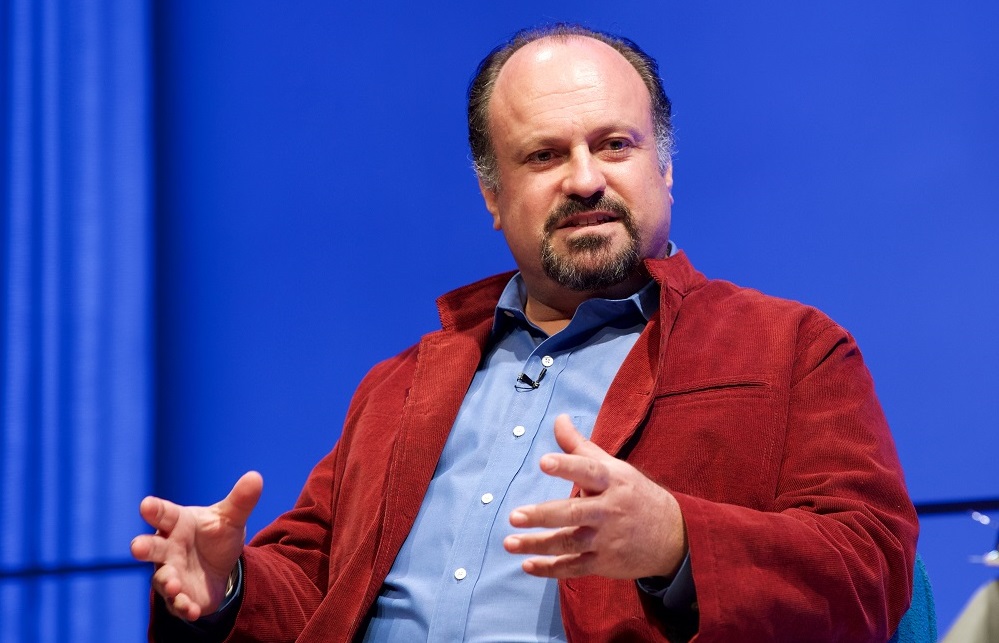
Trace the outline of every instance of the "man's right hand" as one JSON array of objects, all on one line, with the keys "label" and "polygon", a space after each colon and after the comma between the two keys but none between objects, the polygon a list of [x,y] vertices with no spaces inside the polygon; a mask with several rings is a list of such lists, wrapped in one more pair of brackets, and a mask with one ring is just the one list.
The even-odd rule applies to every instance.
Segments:
[{"label": "man's right hand", "polygon": [[164,598],[168,610],[175,616],[192,621],[217,610],[222,603],[228,578],[241,555],[246,533],[246,522],[262,494],[263,480],[259,473],[251,471],[241,477],[226,498],[209,507],[181,506],[156,497],[146,497],[140,504],[140,514],[156,531],[155,535],[139,535],[131,542],[131,553],[136,559],[154,563],[157,567],[152,579],[153,589]]}]

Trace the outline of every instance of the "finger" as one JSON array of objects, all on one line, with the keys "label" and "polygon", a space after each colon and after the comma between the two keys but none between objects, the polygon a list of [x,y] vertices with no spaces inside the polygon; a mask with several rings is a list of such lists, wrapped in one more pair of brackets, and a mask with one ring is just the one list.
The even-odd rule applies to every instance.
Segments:
[{"label": "finger", "polygon": [[177,571],[172,565],[163,565],[152,576],[152,588],[163,598],[169,612],[177,617],[192,621],[200,617],[202,609],[187,594],[182,591],[184,588]]},{"label": "finger", "polygon": [[180,507],[174,503],[152,496],[148,496],[141,501],[140,506],[140,514],[147,523],[154,528],[167,534],[171,532],[178,522],[180,514]]},{"label": "finger", "polygon": [[555,528],[568,527],[595,526],[601,523],[605,513],[601,502],[594,498],[571,498],[520,507],[512,511],[509,518],[511,525],[518,528]]},{"label": "finger", "polygon": [[175,567],[171,565],[163,565],[154,572],[151,580],[152,588],[170,603],[180,592],[183,588],[179,575]]},{"label": "finger", "polygon": [[577,447],[586,440],[578,431],[567,414],[561,414],[556,417],[554,424],[554,433],[559,447],[566,453],[573,453]]},{"label": "finger", "polygon": [[168,546],[166,539],[160,536],[152,535],[140,535],[131,541],[130,550],[132,555],[135,559],[146,562],[161,563],[165,562],[167,556]]},{"label": "finger", "polygon": [[227,496],[218,503],[218,509],[229,521],[238,526],[244,526],[262,494],[263,484],[262,476],[257,471],[251,471],[246,473],[240,478]]},{"label": "finger", "polygon": [[534,576],[552,578],[570,578],[588,575],[593,573],[592,569],[595,561],[595,554],[589,552],[581,554],[569,554],[552,557],[536,557],[525,560],[522,564],[522,568],[525,572]]},{"label": "finger", "polygon": [[176,595],[170,604],[171,612],[180,617],[189,621],[194,621],[201,617],[201,607],[192,600],[184,593],[181,593]]},{"label": "finger", "polygon": [[588,456],[550,453],[543,456],[540,461],[540,467],[544,473],[570,481],[578,485],[582,489],[592,494],[598,494],[606,490],[610,485],[610,471],[604,461]]},{"label": "finger", "polygon": [[554,531],[515,534],[505,537],[503,544],[505,549],[510,553],[521,554],[558,555],[586,553],[593,550],[596,531],[588,527],[562,528]]},{"label": "finger", "polygon": [[589,456],[597,458],[610,457],[605,451],[592,442],[586,439],[576,428],[567,414],[561,414],[555,418],[554,429],[555,438],[559,446],[565,453],[578,455]]}]

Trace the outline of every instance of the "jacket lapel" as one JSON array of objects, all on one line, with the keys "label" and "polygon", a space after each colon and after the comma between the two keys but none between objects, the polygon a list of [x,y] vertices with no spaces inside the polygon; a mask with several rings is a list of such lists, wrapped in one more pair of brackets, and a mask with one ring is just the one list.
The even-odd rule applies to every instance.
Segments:
[{"label": "jacket lapel", "polygon": [[491,319],[470,333],[442,332],[429,335],[421,342],[413,385],[402,413],[401,424],[393,454],[386,493],[385,527],[376,562],[377,584],[381,584],[415,521],[439,459],[469,385],[476,371],[491,324]]},{"label": "jacket lapel", "polygon": [[619,457],[627,457],[627,446],[646,417],[653,402],[658,381],[669,366],[660,362],[666,353],[669,337],[684,297],[689,291],[704,282],[704,277],[691,266],[684,253],[680,252],[676,256],[666,259],[645,261],[649,272],[660,285],[660,307],[658,313],[653,316],[625,359],[609,388],[598,416],[590,440],[610,454]]}]

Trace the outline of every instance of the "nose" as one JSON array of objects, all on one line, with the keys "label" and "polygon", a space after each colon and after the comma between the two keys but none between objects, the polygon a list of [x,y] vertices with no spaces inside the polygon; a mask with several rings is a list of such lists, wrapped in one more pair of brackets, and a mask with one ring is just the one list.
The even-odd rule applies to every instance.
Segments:
[{"label": "nose", "polygon": [[588,148],[574,150],[565,166],[567,172],[562,184],[563,193],[567,196],[574,196],[587,199],[598,193],[602,193],[606,188],[606,180],[599,165],[599,161],[595,159]]}]

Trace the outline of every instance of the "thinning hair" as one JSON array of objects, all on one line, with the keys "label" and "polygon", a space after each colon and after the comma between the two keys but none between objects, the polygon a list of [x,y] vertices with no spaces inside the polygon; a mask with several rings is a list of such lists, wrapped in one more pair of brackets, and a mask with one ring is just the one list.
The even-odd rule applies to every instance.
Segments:
[{"label": "thinning hair", "polygon": [[592,38],[606,44],[616,50],[635,68],[649,92],[654,133],[660,168],[663,173],[670,164],[674,149],[674,138],[671,120],[671,103],[664,90],[657,62],[630,39],[570,23],[555,24],[520,30],[509,39],[492,50],[479,64],[468,89],[468,135],[474,170],[487,189],[499,189],[499,174],[496,156],[490,134],[488,112],[490,101],[501,69],[514,53],[530,43],[544,39]]}]

